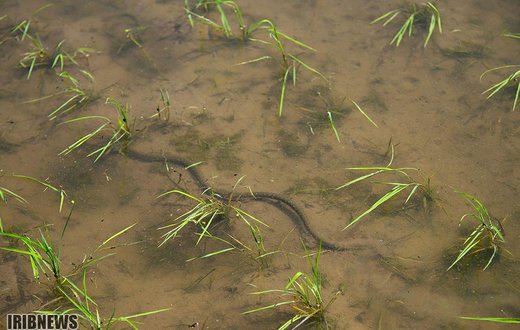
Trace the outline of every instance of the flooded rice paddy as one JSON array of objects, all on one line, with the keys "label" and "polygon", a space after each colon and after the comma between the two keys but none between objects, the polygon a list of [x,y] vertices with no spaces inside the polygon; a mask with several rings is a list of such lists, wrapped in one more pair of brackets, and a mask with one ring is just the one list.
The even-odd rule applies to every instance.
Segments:
[{"label": "flooded rice paddy", "polygon": [[[442,34],[436,29],[427,46],[423,46],[428,27],[415,26],[411,37],[405,36],[398,47],[389,44],[404,19],[404,13],[385,26],[370,21],[404,4],[400,1],[317,0],[293,1],[238,1],[246,25],[268,18],[282,32],[314,48],[315,52],[283,38],[284,50],[304,63],[288,59],[298,72],[286,71],[278,49],[264,28],[253,32],[252,37],[269,42],[243,41],[233,12],[226,8],[235,39],[193,17],[192,27],[182,1],[60,1],[42,9],[40,1],[3,0],[0,4],[0,186],[8,202],[0,206],[2,230],[40,239],[40,230],[60,247],[61,273],[81,287],[81,263],[114,253],[86,269],[85,284],[103,319],[170,308],[142,318],[141,329],[276,329],[296,313],[289,305],[246,314],[242,313],[288,299],[280,294],[251,295],[255,292],[283,288],[296,272],[311,273],[306,254],[318,251],[317,237],[325,241],[319,264],[324,302],[335,299],[326,309],[326,322],[303,325],[308,328],[361,329],[502,329],[508,325],[465,320],[459,316],[520,317],[520,109],[513,110],[517,81],[513,81],[490,98],[481,93],[519,68],[484,71],[501,66],[519,64],[520,40],[502,34],[520,31],[520,2],[512,0],[482,2],[474,0],[435,3],[442,17]],[[186,260],[230,247],[229,243],[197,236],[197,226],[189,226],[159,247],[166,226],[198,203],[177,193],[157,197],[174,189],[202,198],[201,186],[220,192],[234,191],[228,201],[266,224],[259,224],[268,256],[260,258],[248,226],[230,210],[228,219],[208,228],[212,234],[233,243],[236,249],[203,259]],[[0,251],[0,325],[8,313],[22,313],[67,306],[55,288],[55,278],[35,280],[27,256]],[[449,269],[478,220],[462,215],[476,212],[457,191],[473,195],[485,205],[504,240],[489,267],[490,250],[468,256]],[[413,185],[347,229],[342,230],[393,187],[380,182],[419,184],[412,197],[406,202]],[[408,169],[405,175],[386,173],[335,189],[367,172],[348,168],[388,166]],[[11,175],[16,174],[34,177],[68,193],[60,213],[60,195],[39,183]],[[195,12],[220,24],[220,16],[213,5]],[[76,149],[67,148],[105,123],[104,128]],[[122,137],[94,162],[100,150],[118,131]],[[23,249],[22,243],[4,236],[0,246]],[[120,103],[120,116],[128,103],[128,116],[118,122],[118,106],[104,102],[109,98]],[[287,78],[282,116],[279,106],[283,77]],[[33,51],[36,65],[28,77],[32,59],[21,60]],[[63,51],[64,65],[50,63]],[[184,169],[181,163],[196,164],[196,172]],[[377,127],[351,102],[355,101]],[[20,203],[10,191],[28,200]],[[269,203],[260,196],[275,194]]]}]

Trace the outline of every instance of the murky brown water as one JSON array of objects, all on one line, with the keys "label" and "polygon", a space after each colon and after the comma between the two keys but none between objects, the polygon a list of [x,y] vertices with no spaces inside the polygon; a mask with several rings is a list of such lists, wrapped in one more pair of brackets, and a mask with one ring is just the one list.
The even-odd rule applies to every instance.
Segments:
[{"label": "murky brown water", "polygon": [[[275,329],[290,317],[290,309],[277,309],[246,315],[240,313],[275,301],[248,294],[255,291],[282,287],[296,271],[309,271],[298,231],[288,216],[270,204],[244,201],[241,206],[271,226],[265,232],[267,250],[287,251],[272,257],[270,266],[262,270],[246,253],[235,252],[189,263],[184,260],[218,248],[213,244],[194,246],[195,238],[187,234],[157,249],[162,232],[157,230],[187,209],[187,201],[173,196],[158,200],[155,196],[174,187],[179,175],[160,163],[142,162],[114,152],[96,163],[85,155],[97,147],[93,144],[62,157],[57,154],[96,126],[89,123],[57,124],[78,115],[104,115],[115,119],[115,110],[103,103],[108,96],[130,104],[130,116],[138,131],[128,148],[155,155],[168,154],[203,163],[199,168],[211,186],[230,191],[239,177],[246,176],[242,183],[253,190],[289,195],[306,214],[315,233],[340,246],[362,245],[363,250],[324,252],[319,266],[325,277],[324,295],[329,298],[341,291],[327,313],[332,329],[487,329],[501,326],[461,320],[460,315],[509,317],[520,316],[519,244],[520,234],[520,110],[511,112],[515,92],[507,91],[488,100],[480,93],[503,77],[497,72],[478,79],[486,69],[519,62],[520,42],[499,36],[505,30],[520,32],[519,1],[462,1],[438,3],[443,19],[443,35],[435,33],[427,48],[422,48],[422,32],[404,40],[399,48],[388,45],[397,25],[369,24],[371,20],[401,3],[313,0],[301,1],[239,1],[248,22],[269,17],[280,30],[316,48],[316,53],[290,48],[313,67],[321,71],[328,82],[301,69],[296,86],[288,86],[283,118],[278,118],[279,64],[274,60],[246,65],[235,65],[265,55],[277,56],[273,48],[260,44],[229,42],[201,24],[190,29],[181,1],[61,1],[35,15],[29,30],[51,48],[62,39],[66,50],[89,46],[99,51],[77,62],[95,77],[92,88],[100,98],[70,115],[49,122],[47,115],[65,99],[63,95],[31,103],[23,102],[56,93],[66,87],[50,69],[36,68],[29,80],[17,64],[29,47],[29,41],[6,40],[0,47],[0,122],[1,186],[18,192],[31,203],[21,207],[12,201],[0,209],[4,228],[34,236],[42,223],[53,224],[53,233],[58,237],[67,215],[58,213],[56,196],[34,184],[7,176],[14,173],[33,176],[63,187],[77,204],[63,242],[62,259],[65,274],[109,236],[135,222],[139,223],[116,243],[141,242],[115,249],[116,255],[104,260],[89,271],[89,289],[104,315],[124,315],[164,308],[172,310],[144,318],[142,329],[187,329],[196,322],[208,329]],[[427,213],[421,206],[399,211],[389,205],[346,231],[340,230],[381,194],[380,186],[363,183],[341,191],[329,190],[355,178],[348,167],[385,165],[389,139],[395,146],[394,166],[421,169],[415,179],[424,184],[429,177],[438,202]],[[453,191],[457,189],[478,196],[496,218],[503,218],[507,252],[484,273],[479,269],[446,271],[465,233],[457,220],[471,209]],[[27,260],[2,252],[0,268],[0,314],[19,313],[34,311],[49,300],[48,286],[34,284]],[[29,17],[42,2],[4,0],[0,3],[1,35],[8,36],[11,25]],[[160,103],[160,89],[168,90],[172,103],[169,122],[151,119]],[[128,42],[124,28],[146,27],[138,36],[142,49]],[[237,223],[221,230],[248,241],[247,229]],[[379,126],[374,128],[349,102],[355,99]],[[192,194],[198,194],[196,183],[183,171],[183,183]],[[341,143],[337,141],[327,119],[327,111],[333,112]],[[65,68],[79,76],[75,65]]]}]

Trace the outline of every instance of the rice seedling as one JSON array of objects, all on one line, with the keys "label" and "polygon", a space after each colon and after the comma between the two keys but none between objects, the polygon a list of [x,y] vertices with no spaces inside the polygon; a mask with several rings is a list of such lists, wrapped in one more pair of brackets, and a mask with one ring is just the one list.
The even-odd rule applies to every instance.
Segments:
[{"label": "rice seedling", "polygon": [[499,82],[486,89],[482,94],[488,94],[487,99],[491,98],[493,96],[497,93],[501,91],[508,90],[515,90],[515,95],[512,110],[515,111],[517,105],[520,97],[520,65],[507,65],[488,70],[483,73],[480,78],[481,80],[488,73],[494,71],[506,69],[514,71],[508,76]]},{"label": "rice seedling", "polygon": [[11,32],[20,34],[16,37],[21,41],[22,41],[26,38],[25,37],[29,36],[29,28],[31,25],[33,21],[34,16],[43,10],[53,5],[54,4],[47,4],[38,8],[31,14],[30,18],[25,19],[21,21],[13,27]]},{"label": "rice seedling", "polygon": [[310,324],[314,322],[321,324],[326,323],[325,313],[327,308],[335,300],[335,296],[327,302],[324,301],[322,290],[322,275],[319,269],[319,263],[321,255],[321,243],[318,250],[314,259],[313,259],[305,246],[306,256],[312,269],[310,274],[300,272],[296,272],[288,281],[283,289],[273,289],[251,293],[255,295],[259,295],[275,293],[284,296],[289,296],[289,300],[286,300],[244,312],[241,314],[248,314],[271,309],[287,305],[293,308],[294,316],[288,320],[277,329],[282,330],[290,328],[295,329],[301,326]]},{"label": "rice seedling", "polygon": [[[72,200],[72,205],[60,235],[56,243],[51,240],[49,230],[49,226],[45,225],[43,229],[39,229],[39,238],[32,238],[25,234],[21,234],[13,232],[0,231],[0,237],[7,238],[12,245],[5,247],[0,247],[0,250],[17,253],[17,254],[27,256],[29,259],[34,279],[39,282],[42,273],[48,281],[51,275],[54,279],[54,285],[58,288],[66,282],[66,279],[62,272],[62,264],[61,260],[63,241],[64,236],[72,215],[75,203]],[[99,245],[89,257],[85,257],[81,263],[75,266],[75,270],[69,275],[74,275],[80,270],[84,270],[103,259],[113,255],[115,253],[111,253],[100,256],[94,256],[96,253],[105,249],[112,249],[117,246],[106,247],[107,244],[127,231],[136,225],[135,223],[114,234]],[[25,249],[16,247],[17,243],[22,244]]]},{"label": "rice seedling", "polygon": [[399,182],[400,180],[394,180],[386,182],[371,182],[374,183],[381,184],[392,187],[388,191],[375,202],[366,210],[349,223],[343,230],[345,230],[358,222],[385,203],[396,198],[395,197],[408,190],[408,194],[404,202],[405,205],[411,200],[414,195],[418,194],[422,194],[422,200],[425,205],[433,200],[429,179],[427,184],[422,184],[415,181],[408,172],[418,172],[419,170],[415,168],[397,168],[391,167],[394,159],[394,152],[393,145],[390,143],[391,151],[391,158],[389,162],[386,166],[366,167],[358,167],[348,168],[349,170],[358,171],[372,171],[369,173],[358,177],[334,189],[338,190],[346,188],[356,183],[361,182],[376,176],[384,174],[396,175],[401,178],[407,180],[404,182]]},{"label": "rice seedling", "polygon": [[440,13],[436,6],[433,2],[427,2],[418,6],[415,2],[409,7],[402,9],[398,9],[392,10],[378,17],[371,22],[371,24],[384,20],[383,27],[388,24],[401,14],[406,18],[404,22],[391,41],[390,44],[395,44],[397,48],[406,34],[411,37],[414,25],[427,27],[428,31],[424,44],[425,48],[437,26],[439,33],[442,33],[442,26]]},{"label": "rice seedling", "polygon": [[169,121],[170,115],[171,103],[169,94],[167,90],[161,88],[160,90],[161,98],[161,102],[162,104],[157,106],[156,111],[156,113],[149,118],[153,118],[157,117],[160,120],[165,121]]},{"label": "rice seedling", "polygon": [[59,188],[52,185],[45,181],[40,180],[30,176],[13,174],[12,176],[16,178],[24,179],[35,182],[45,187],[45,189],[48,189],[53,191],[60,195],[59,212],[61,213],[64,203],[66,196],[67,198],[67,193],[61,187]]},{"label": "rice seedling", "polygon": [[134,319],[163,312],[170,310],[170,308],[154,310],[148,312],[144,312],[126,316],[116,316],[114,311],[109,318],[101,318],[98,305],[87,291],[87,287],[86,270],[83,270],[81,278],[81,287],[77,285],[68,277],[64,277],[61,285],[57,286],[58,298],[45,305],[59,305],[51,310],[44,310],[45,306],[40,310],[34,311],[37,313],[51,315],[78,314],[82,328],[89,328],[93,330],[112,329],[117,323],[124,323],[134,329],[138,329],[138,322]]},{"label": "rice seedling", "polygon": [[[240,38],[242,41],[246,41],[248,37],[247,30],[241,9],[235,1],[229,0],[197,0],[195,4],[190,6],[190,0],[185,0],[185,9],[190,25],[194,26],[195,19],[199,22],[224,33],[225,37],[229,39],[236,38],[231,25],[229,16],[226,9],[231,10],[238,24],[238,29],[241,34]],[[212,6],[216,8],[220,18],[220,22],[218,22],[200,14],[201,9],[208,13]]]},{"label": "rice seedling", "polygon": [[[26,101],[23,103],[34,103],[64,94],[69,94],[70,96],[62,103],[58,107],[54,108],[48,116],[49,120],[53,120],[74,110],[85,106],[96,99],[98,99],[91,88],[83,88],[79,80],[67,71],[63,71],[58,74],[59,78],[70,83],[70,86],[57,93]],[[82,77],[86,78],[89,82],[91,84],[95,78],[87,71],[79,69],[79,71],[82,75]]]},{"label": "rice seedling", "polygon": [[520,318],[514,318],[494,317],[461,317],[459,318],[467,320],[484,321],[496,323],[511,324],[520,324]]},{"label": "rice seedling", "polygon": [[[247,31],[248,37],[249,40],[273,46],[277,50],[280,57],[280,63],[282,68],[281,73],[281,88],[278,113],[280,118],[282,115],[286,91],[288,82],[292,80],[293,85],[296,85],[297,77],[297,71],[300,66],[312,73],[327,81],[327,80],[323,74],[306,63],[294,54],[288,52],[286,48],[285,41],[288,41],[300,47],[308,50],[315,51],[315,49],[296,39],[278,30],[277,26],[270,19],[262,19],[250,26]],[[252,33],[258,30],[262,30],[267,32],[270,42],[262,39],[252,38]],[[240,63],[240,65],[254,63],[265,60],[272,59],[272,56],[263,56],[255,59]]]},{"label": "rice seedling", "polygon": [[469,217],[477,220],[477,224],[471,233],[466,239],[463,244],[463,246],[456,258],[447,270],[449,270],[464,258],[472,255],[479,256],[484,252],[492,252],[483,270],[486,270],[500,251],[502,245],[505,241],[502,227],[499,221],[494,221],[490,215],[485,205],[475,197],[466,193],[456,191],[474,210],[474,213],[469,213],[465,214],[460,218],[460,222]]},{"label": "rice seedling", "polygon": [[80,147],[85,143],[105,131],[110,131],[110,137],[105,144],[89,153],[86,157],[96,156],[94,162],[97,162],[101,157],[109,152],[115,145],[121,145],[120,150],[124,149],[132,136],[133,129],[130,124],[129,111],[129,106],[126,102],[124,105],[109,97],[106,100],[105,104],[110,104],[114,106],[117,111],[117,124],[107,117],[103,116],[87,116],[79,117],[65,121],[60,124],[67,124],[88,121],[101,121],[102,124],[70,145],[58,154],[61,155],[66,155]]},{"label": "rice seedling", "polygon": [[[70,97],[51,112],[48,116],[50,120],[54,120],[59,116],[61,116],[79,108],[83,107],[95,99],[94,95],[91,88],[87,89],[82,87],[79,80],[66,71],[62,71],[58,76],[62,79],[69,82],[71,85],[58,94],[70,94]],[[79,70],[82,75],[87,79],[90,84],[92,83],[94,79],[92,75],[87,71],[83,70]]]},{"label": "rice seedling", "polygon": [[42,66],[52,68],[59,67],[62,72],[66,62],[77,64],[73,56],[62,49],[62,47],[64,40],[60,41],[55,48],[52,54],[47,51],[38,35],[35,36],[28,36],[32,44],[32,48],[28,52],[24,53],[24,57],[20,60],[19,65],[24,69],[28,69],[27,79],[30,79],[31,75],[35,68]]},{"label": "rice seedling", "polygon": [[48,230],[48,226],[44,226],[44,231],[39,229],[40,239],[35,239],[31,238],[24,234],[20,234],[12,232],[1,231],[0,236],[13,241],[21,243],[26,249],[23,249],[15,247],[0,247],[1,250],[12,252],[16,253],[20,255],[24,255],[28,257],[31,265],[33,276],[36,281],[40,281],[40,274],[44,274],[47,279],[49,279],[49,274],[54,276],[55,284],[59,284],[62,280],[61,265],[61,257],[60,259],[63,237],[66,229],[71,218],[74,204],[73,203],[60,236],[59,243],[57,246],[48,238],[49,234]]},{"label": "rice seedling", "polygon": [[[300,66],[324,79],[327,80],[319,71],[311,67],[301,59],[295,55],[287,52],[284,42],[288,41],[302,48],[315,51],[315,49],[280,31],[272,21],[268,19],[262,19],[250,25],[246,24],[240,8],[235,1],[227,0],[200,0],[196,1],[195,5],[191,6],[189,0],[185,0],[185,10],[187,14],[189,22],[193,27],[195,19],[218,30],[223,31],[225,37],[229,39],[236,38],[231,27],[226,8],[231,9],[238,24],[238,28],[241,33],[241,41],[252,41],[273,46],[280,54],[282,68],[281,81],[281,92],[279,104],[279,116],[282,115],[286,89],[289,79],[296,85],[297,74],[297,70]],[[207,11],[214,6],[220,15],[220,23],[210,19],[197,13],[197,10],[203,9]],[[257,31],[266,31],[270,41],[254,38],[253,35]],[[247,64],[254,63],[273,58],[270,56],[263,56],[258,58],[240,63],[238,64]]]},{"label": "rice seedling", "polygon": [[143,54],[147,61],[151,63],[154,69],[158,71],[158,69],[154,61],[144,46],[142,40],[141,42],[140,34],[146,30],[146,27],[142,26],[136,26],[138,27],[126,28],[124,30],[126,41],[118,48],[117,54],[120,54],[126,47],[134,46],[138,47]]},{"label": "rice seedling", "polygon": [[[233,212],[235,216],[248,226],[252,230],[254,239],[260,239],[258,233],[257,227],[252,224],[256,223],[268,227],[265,223],[238,207],[232,204],[233,197],[231,193],[227,198],[207,189],[200,198],[181,190],[173,189],[160,194],[157,198],[161,198],[173,194],[188,198],[197,203],[194,207],[177,217],[174,223],[158,228],[161,230],[168,230],[162,236],[163,240],[159,246],[163,245],[170,240],[176,238],[183,229],[189,225],[194,225],[201,230],[197,233],[198,238],[196,244],[197,246],[204,237],[216,239],[209,230],[216,224],[221,221],[230,219],[229,213]],[[236,249],[238,248],[232,244],[227,244],[231,246],[212,255],[206,255],[205,257],[211,256]]]}]

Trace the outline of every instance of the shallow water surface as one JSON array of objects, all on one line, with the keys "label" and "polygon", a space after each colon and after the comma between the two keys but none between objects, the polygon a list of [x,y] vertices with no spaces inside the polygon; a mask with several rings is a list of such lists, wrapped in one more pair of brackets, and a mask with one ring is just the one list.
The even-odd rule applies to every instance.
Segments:
[{"label": "shallow water surface", "polygon": [[[516,90],[512,86],[488,99],[481,93],[513,71],[497,70],[480,77],[488,69],[518,63],[520,41],[502,36],[505,31],[520,32],[520,2],[512,0],[483,2],[474,0],[437,3],[442,16],[443,34],[435,32],[427,47],[423,47],[425,30],[419,27],[397,47],[389,44],[399,24],[369,24],[374,18],[403,4],[398,1],[238,1],[247,24],[267,17],[281,30],[317,50],[313,51],[287,43],[287,50],[321,73],[323,78],[299,65],[296,84],[288,81],[282,118],[278,116],[283,73],[276,48],[259,42],[227,40],[222,33],[203,24],[189,25],[182,1],[62,1],[37,12],[42,2],[3,0],[0,9],[0,65],[0,187],[17,192],[29,202],[23,205],[11,197],[0,209],[3,229],[36,237],[44,224],[57,243],[74,199],[75,206],[63,238],[61,250],[62,274],[69,274],[88,257],[116,253],[87,269],[88,289],[105,318],[167,308],[171,310],[142,318],[142,329],[275,329],[291,317],[293,310],[287,306],[245,315],[241,313],[280,301],[286,297],[250,295],[256,291],[283,288],[296,271],[310,272],[302,242],[314,253],[319,244],[303,231],[298,216],[274,202],[241,198],[233,203],[261,220],[266,251],[277,251],[260,263],[248,228],[231,212],[230,221],[217,224],[212,233],[233,242],[241,249],[194,261],[185,261],[229,246],[207,239],[197,243],[194,227],[188,227],[178,237],[160,246],[164,227],[195,205],[193,201],[174,194],[157,198],[163,192],[176,188],[201,197],[200,183],[174,159],[196,164],[205,184],[219,191],[234,191],[234,197],[266,192],[283,196],[302,212],[315,235],[344,250],[324,249],[320,261],[325,301],[336,298],[327,310],[327,323],[320,326],[336,329],[474,329],[507,328],[494,324],[463,320],[459,316],[520,317],[519,243],[520,235],[520,109],[511,112]],[[0,254],[0,325],[7,313],[27,313],[46,307],[55,297],[50,279],[35,283],[27,258],[5,251]],[[24,19],[30,19],[29,36],[39,37],[50,55],[62,39],[62,49],[72,55],[81,46],[93,50],[86,56],[77,55],[77,65],[66,63],[63,69],[78,78],[90,97],[90,103],[49,120],[49,115],[73,94],[61,92],[71,84],[47,64],[33,69],[30,79],[18,63],[31,48],[30,40],[10,30]],[[500,223],[506,238],[498,256],[486,271],[482,271],[488,259],[462,263],[447,271],[476,222],[472,219],[458,220],[473,209],[454,191],[462,191],[478,197]],[[341,230],[389,190],[379,183],[404,179],[398,176],[376,177],[339,190],[335,189],[361,174],[348,168],[387,166],[394,148],[393,167],[410,168],[410,180],[429,188],[430,195],[415,194],[406,204],[404,195],[383,205],[347,230]],[[69,154],[58,154],[104,122],[100,119],[66,122],[82,116],[107,116],[117,126],[117,110],[104,102],[109,97],[129,106],[131,139],[115,146],[97,161],[87,155],[111,139],[109,128]],[[50,190],[10,174],[29,175],[64,189],[68,193],[63,212],[58,211],[59,197]],[[103,241],[136,222],[134,227],[112,240],[106,248],[93,253]],[[160,90],[167,91],[172,103],[165,111]],[[371,124],[351,102],[358,103],[378,127]],[[90,81],[79,69],[88,71],[95,80]],[[263,38],[265,31],[258,31],[252,37]],[[132,152],[148,155],[148,159],[133,156]],[[253,249],[250,253],[233,238]],[[271,59],[243,63],[266,56]],[[235,35],[237,21],[230,19]],[[332,130],[329,113],[339,136]],[[207,16],[219,20],[214,10]],[[2,241],[4,247],[14,242]]]}]

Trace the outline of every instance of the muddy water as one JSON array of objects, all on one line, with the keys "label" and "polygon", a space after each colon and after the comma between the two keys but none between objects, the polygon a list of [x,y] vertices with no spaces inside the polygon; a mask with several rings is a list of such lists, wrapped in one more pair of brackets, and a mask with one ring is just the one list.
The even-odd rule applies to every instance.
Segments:
[{"label": "muddy water", "polygon": [[[66,51],[85,46],[97,50],[87,58],[78,58],[79,66],[94,75],[94,83],[81,80],[97,97],[86,107],[50,122],[46,116],[68,98],[63,94],[36,102],[25,102],[53,94],[67,87],[50,69],[37,68],[29,80],[17,64],[31,44],[10,39],[1,44],[0,124],[1,186],[18,192],[30,202],[20,206],[12,200],[0,209],[4,229],[36,236],[41,225],[52,224],[51,233],[58,238],[72,199],[76,205],[62,245],[62,261],[65,274],[111,235],[132,224],[138,225],[117,239],[115,254],[89,270],[89,290],[104,315],[126,315],[168,307],[170,311],[144,318],[144,329],[186,329],[195,324],[208,329],[274,329],[292,316],[289,308],[242,315],[245,311],[275,302],[277,297],[257,297],[250,292],[283,287],[295,271],[309,271],[297,226],[278,208],[261,202],[240,202],[240,206],[270,225],[264,232],[267,251],[280,250],[263,269],[244,251],[188,262],[185,260],[223,247],[210,241],[195,247],[196,236],[187,232],[158,249],[162,231],[156,229],[170,223],[190,206],[189,201],[174,197],[155,199],[160,193],[179,186],[194,194],[200,193],[191,175],[167,162],[143,162],[114,151],[94,164],[87,156],[101,139],[67,155],[56,155],[77,139],[97,127],[94,123],[58,124],[81,115],[103,115],[115,119],[115,110],[103,103],[107,96],[129,104],[135,134],[128,148],[152,155],[181,157],[193,163],[203,161],[199,168],[210,186],[229,191],[245,175],[236,192],[263,191],[287,195],[304,211],[314,232],[338,246],[357,246],[353,251],[325,251],[319,264],[324,277],[324,299],[337,298],[327,311],[330,327],[340,329],[482,329],[494,326],[458,319],[460,315],[509,317],[520,316],[519,245],[520,113],[511,111],[514,94],[511,89],[488,100],[481,92],[504,77],[495,72],[478,79],[486,69],[518,62],[519,42],[499,36],[504,30],[520,31],[518,1],[439,3],[443,21],[443,35],[435,33],[427,48],[422,48],[422,30],[396,48],[388,44],[397,25],[369,25],[371,20],[401,3],[353,1],[277,1],[239,2],[248,22],[269,17],[280,30],[312,46],[317,52],[289,48],[326,77],[327,81],[300,69],[297,84],[288,86],[283,117],[277,118],[281,68],[276,59],[245,65],[236,64],[266,55],[277,57],[274,48],[257,43],[229,42],[204,25],[189,26],[180,1],[62,1],[34,15],[29,29],[51,48],[63,39]],[[385,192],[380,186],[366,182],[336,192],[332,189],[356,177],[349,167],[387,165],[389,140],[395,147],[394,166],[420,168],[412,177],[424,185],[429,177],[435,201],[425,209],[419,199],[416,206],[403,209],[400,203],[389,204],[346,231],[340,230]],[[470,219],[460,228],[458,218],[471,210],[453,190],[475,194],[503,224],[508,251],[485,272],[472,267],[446,270],[472,224]],[[49,283],[34,284],[27,260],[4,252],[1,257],[0,313],[4,314],[35,311],[52,299]],[[41,2],[4,0],[0,5],[2,40],[11,26],[31,16]],[[14,172],[48,180],[68,192],[69,203],[61,215],[57,210],[58,197],[36,185],[8,176]],[[246,228],[236,221],[216,229],[222,236],[229,234],[253,246]],[[172,103],[168,122],[152,117],[161,105],[160,88],[168,91]],[[137,36],[142,49],[126,39],[124,29],[145,27]],[[373,127],[349,102],[355,99],[380,127]],[[337,141],[326,117],[331,111],[341,142]],[[69,65],[65,69],[80,77],[77,66]],[[317,243],[303,236],[314,251]]]}]

